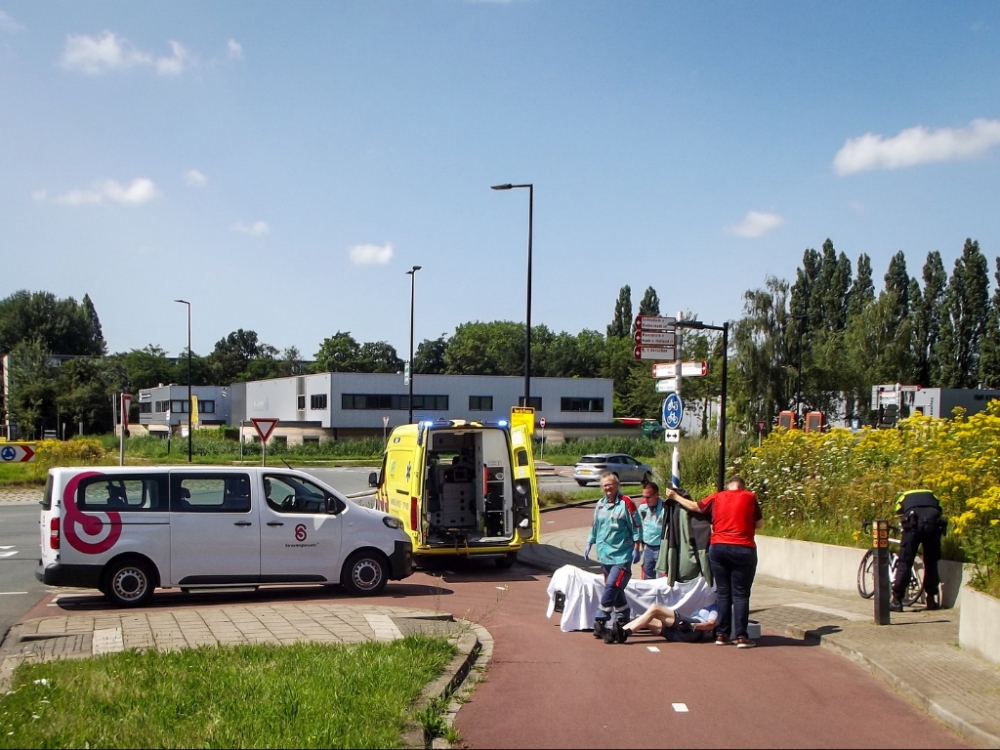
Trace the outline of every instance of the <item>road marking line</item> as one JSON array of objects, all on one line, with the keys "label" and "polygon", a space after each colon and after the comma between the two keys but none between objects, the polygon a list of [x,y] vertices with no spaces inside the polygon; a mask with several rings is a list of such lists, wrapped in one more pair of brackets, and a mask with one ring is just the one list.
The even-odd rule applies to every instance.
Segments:
[{"label": "road marking line", "polygon": [[0,558],[7,558],[13,556],[17,554],[17,550],[13,550],[15,551],[12,551],[0,553]]},{"label": "road marking line", "polygon": [[29,592],[21,591],[12,591],[10,592],[0,592],[0,595],[21,595],[26,594]]},{"label": "road marking line", "polygon": [[4,550],[15,549],[15,546],[11,545],[8,546],[0,545],[0,549]]},{"label": "road marking line", "polygon": [[672,703],[672,708],[678,713],[688,713],[689,709],[685,703]]},{"label": "road marking line", "polygon": [[659,653],[660,651],[659,647],[653,646],[649,646],[647,647],[650,652]]}]

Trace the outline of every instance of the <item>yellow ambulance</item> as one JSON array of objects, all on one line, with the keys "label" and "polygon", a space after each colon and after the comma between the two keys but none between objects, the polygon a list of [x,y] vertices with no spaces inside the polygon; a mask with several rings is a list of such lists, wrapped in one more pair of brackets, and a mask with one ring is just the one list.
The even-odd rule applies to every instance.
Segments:
[{"label": "yellow ambulance", "polygon": [[498,567],[510,567],[523,543],[536,542],[540,534],[537,484],[528,427],[510,425],[509,421],[483,422],[441,419],[396,427],[389,437],[380,472],[370,474],[369,485],[376,487],[376,508],[398,518],[412,541],[415,556],[449,555],[495,557]]}]

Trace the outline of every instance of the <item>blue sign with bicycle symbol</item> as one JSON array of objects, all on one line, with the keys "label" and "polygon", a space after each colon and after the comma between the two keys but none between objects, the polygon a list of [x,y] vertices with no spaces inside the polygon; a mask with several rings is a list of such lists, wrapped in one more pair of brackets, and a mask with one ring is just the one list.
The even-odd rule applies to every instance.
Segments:
[{"label": "blue sign with bicycle symbol", "polygon": [[679,396],[675,393],[672,393],[664,400],[662,414],[664,428],[671,430],[678,429],[683,417],[683,405]]}]

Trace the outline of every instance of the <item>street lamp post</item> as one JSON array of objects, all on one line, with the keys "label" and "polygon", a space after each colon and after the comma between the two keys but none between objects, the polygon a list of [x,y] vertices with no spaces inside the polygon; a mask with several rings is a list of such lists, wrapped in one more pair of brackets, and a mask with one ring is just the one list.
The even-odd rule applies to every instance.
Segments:
[{"label": "street lamp post", "polygon": [[527,188],[529,192],[529,211],[527,257],[527,294],[526,327],[524,393],[524,406],[529,406],[530,392],[531,322],[532,261],[533,206],[533,184],[507,184],[490,186],[495,190],[507,190],[521,188]]},{"label": "street lamp post", "polygon": [[677,320],[674,326],[684,328],[714,330],[722,332],[722,341],[723,357],[720,402],[719,439],[720,447],[718,461],[717,484],[717,490],[722,491],[725,487],[726,455],[726,434],[727,428],[726,415],[728,368],[728,343],[729,321],[724,322],[722,326],[716,326],[697,321]]},{"label": "street lamp post", "polygon": [[191,303],[187,301],[178,299],[176,302],[187,306],[187,370],[188,392],[188,461],[192,463],[192,412],[191,414],[192,404],[191,349]]},{"label": "street lamp post", "polygon": [[414,308],[415,274],[423,267],[414,265],[406,274],[411,276],[411,299],[410,322],[409,361],[408,365],[409,369],[408,398],[409,415],[408,422],[413,424],[413,397],[414,367],[413,359],[414,357]]}]

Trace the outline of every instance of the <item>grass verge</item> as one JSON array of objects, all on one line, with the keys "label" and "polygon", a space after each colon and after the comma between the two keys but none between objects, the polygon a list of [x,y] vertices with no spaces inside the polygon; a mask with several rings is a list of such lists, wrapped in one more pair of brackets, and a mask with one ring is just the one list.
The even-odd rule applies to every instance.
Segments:
[{"label": "grass verge", "polygon": [[210,647],[172,652],[132,651],[91,659],[21,665],[14,676],[14,690],[0,701],[0,747],[398,747],[411,705],[426,684],[441,673],[455,653],[454,647],[444,639],[414,636],[388,643],[370,642],[352,646],[311,644]]}]

